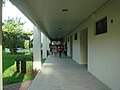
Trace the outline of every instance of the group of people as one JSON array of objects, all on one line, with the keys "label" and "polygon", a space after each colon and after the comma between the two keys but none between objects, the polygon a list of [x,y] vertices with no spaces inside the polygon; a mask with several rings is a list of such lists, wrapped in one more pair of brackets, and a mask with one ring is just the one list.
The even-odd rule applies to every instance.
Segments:
[{"label": "group of people", "polygon": [[51,45],[50,48],[50,54],[56,56],[59,54],[60,59],[63,52],[66,57],[67,55],[67,46],[63,45]]}]

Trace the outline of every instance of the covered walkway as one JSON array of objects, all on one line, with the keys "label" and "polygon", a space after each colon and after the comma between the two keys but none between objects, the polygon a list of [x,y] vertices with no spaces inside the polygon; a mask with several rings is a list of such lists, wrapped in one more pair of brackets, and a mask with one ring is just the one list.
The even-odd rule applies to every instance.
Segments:
[{"label": "covered walkway", "polygon": [[57,57],[49,56],[46,61],[41,70],[37,75],[36,77],[29,88],[29,90],[112,90],[110,89],[104,84],[88,72],[86,66],[82,65],[80,65],[70,58],[63,57],[61,58]]}]

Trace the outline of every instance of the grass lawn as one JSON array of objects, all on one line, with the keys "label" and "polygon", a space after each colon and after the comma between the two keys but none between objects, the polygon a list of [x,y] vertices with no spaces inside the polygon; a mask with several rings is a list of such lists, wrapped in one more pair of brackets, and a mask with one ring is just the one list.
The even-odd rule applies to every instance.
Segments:
[{"label": "grass lawn", "polygon": [[[25,56],[25,53],[19,53],[15,55],[11,55],[13,54],[3,52],[2,58],[3,56],[2,62],[3,60],[2,64],[3,62],[2,66],[3,64],[3,75],[2,73],[3,77],[3,85],[6,85],[15,83],[22,82],[30,80],[33,80],[36,74],[30,74],[26,73],[28,74],[20,73],[15,72],[16,68],[15,59],[17,56]],[[32,70],[32,62],[28,61],[27,62],[27,72],[31,72]],[[42,60],[43,64],[45,60]]]}]

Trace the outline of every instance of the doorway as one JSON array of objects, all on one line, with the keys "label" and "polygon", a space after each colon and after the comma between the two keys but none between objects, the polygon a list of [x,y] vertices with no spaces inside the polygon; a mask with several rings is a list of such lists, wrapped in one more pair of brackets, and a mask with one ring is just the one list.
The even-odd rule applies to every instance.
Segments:
[{"label": "doorway", "polygon": [[70,56],[72,59],[73,53],[72,55],[73,49],[73,38],[74,37],[70,36]]},{"label": "doorway", "polygon": [[87,28],[80,31],[80,58],[81,64],[85,64],[87,67],[88,59],[88,29]]}]

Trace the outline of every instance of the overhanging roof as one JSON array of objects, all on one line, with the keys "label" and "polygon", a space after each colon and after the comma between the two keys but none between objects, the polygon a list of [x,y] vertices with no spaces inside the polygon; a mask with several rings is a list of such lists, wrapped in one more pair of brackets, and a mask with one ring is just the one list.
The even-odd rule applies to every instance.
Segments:
[{"label": "overhanging roof", "polygon": [[28,18],[29,19],[42,31],[45,35],[51,39],[58,40],[63,38],[69,33],[74,30],[74,28],[80,24],[83,21],[94,12],[96,11],[102,7],[111,0],[10,0],[14,5],[18,7]]}]

